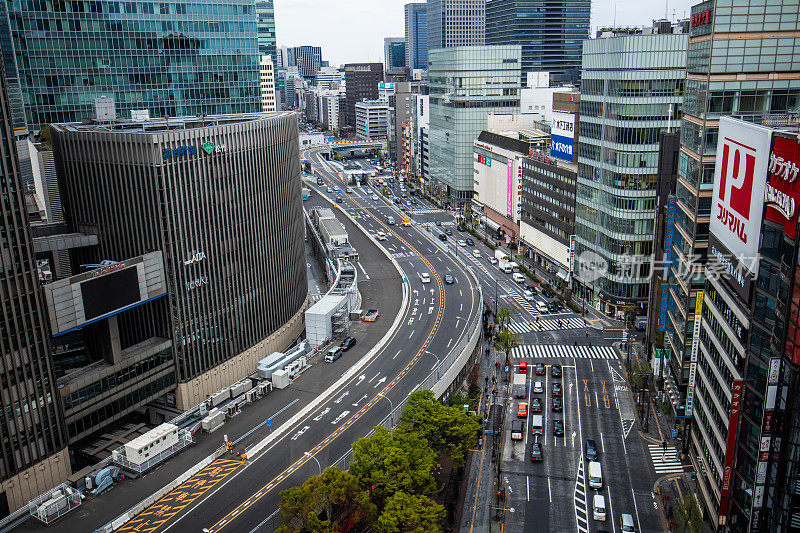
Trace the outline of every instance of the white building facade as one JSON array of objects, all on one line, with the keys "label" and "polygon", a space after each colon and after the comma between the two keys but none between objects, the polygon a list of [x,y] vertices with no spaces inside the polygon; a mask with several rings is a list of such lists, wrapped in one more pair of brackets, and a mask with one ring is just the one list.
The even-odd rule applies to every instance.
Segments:
[{"label": "white building facade", "polygon": [[388,141],[388,127],[389,107],[388,103],[376,100],[365,100],[355,104],[356,126],[355,131],[357,137],[361,139],[379,141]]},{"label": "white building facade", "polygon": [[277,112],[276,88],[275,79],[275,71],[272,57],[268,55],[260,55],[260,80],[261,102],[263,112]]}]

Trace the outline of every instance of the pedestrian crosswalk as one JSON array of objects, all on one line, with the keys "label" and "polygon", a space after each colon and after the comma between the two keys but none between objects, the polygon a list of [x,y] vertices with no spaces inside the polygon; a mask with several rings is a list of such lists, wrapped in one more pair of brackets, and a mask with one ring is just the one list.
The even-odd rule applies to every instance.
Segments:
[{"label": "pedestrian crosswalk", "polygon": [[589,359],[602,359],[615,360],[619,358],[613,348],[608,346],[584,346],[562,345],[522,345],[512,349],[511,353],[511,357],[516,359],[537,358],[566,358]]},{"label": "pedestrian crosswalk", "polygon": [[656,473],[660,475],[672,473],[683,473],[683,468],[677,450],[674,446],[668,444],[665,451],[662,444],[648,444],[649,451]]},{"label": "pedestrian crosswalk", "polygon": [[564,329],[579,329],[588,327],[583,318],[572,318],[556,319],[542,319],[531,321],[527,321],[519,323],[512,321],[509,325],[509,329],[518,333],[526,333],[534,331],[552,331]]}]

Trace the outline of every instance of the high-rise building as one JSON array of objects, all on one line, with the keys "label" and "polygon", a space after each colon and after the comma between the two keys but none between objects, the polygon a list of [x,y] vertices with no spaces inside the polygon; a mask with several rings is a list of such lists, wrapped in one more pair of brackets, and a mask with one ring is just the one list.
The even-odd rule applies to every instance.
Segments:
[{"label": "high-rise building", "polygon": [[327,67],[321,67],[316,76],[316,84],[319,89],[339,89],[342,81],[343,74],[338,68],[329,66]]},{"label": "high-rise building", "polygon": [[589,264],[602,265],[595,271],[580,269],[573,280],[574,290],[604,312],[616,316],[630,311],[630,306],[645,303],[648,297],[653,239],[660,132],[678,126],[683,98],[688,34],[665,34],[661,35],[622,35],[586,40],[583,49],[580,113],[581,127],[579,142],[576,211],[576,256]]},{"label": "high-rise building", "polygon": [[131,110],[147,109],[152,117],[224,114],[256,111],[260,109],[258,34],[255,7],[252,0],[226,0],[220,3],[202,4],[185,0],[171,2],[98,2],[78,4],[56,2],[52,4],[20,3],[8,5],[12,39],[28,127],[35,130],[49,123],[78,121],[94,117],[92,104],[93,98],[108,97],[116,101],[116,111],[127,118]]},{"label": "high-rise building", "polygon": [[465,46],[480,46],[485,44],[485,0],[427,0],[427,18],[428,48],[429,52],[435,49]]},{"label": "high-rise building", "polygon": [[277,106],[275,80],[275,72],[272,55],[260,55],[260,81],[262,112],[277,112]]},{"label": "high-rise building", "polygon": [[383,65],[380,63],[354,63],[356,64],[345,64],[345,79],[346,111],[343,123],[340,116],[340,127],[344,126],[355,127],[355,104],[360,101],[365,100],[376,100],[378,97],[378,85],[383,79]]},{"label": "high-rise building", "polygon": [[472,199],[474,179],[473,158],[473,142],[487,126],[487,116],[493,113],[512,114],[519,113],[520,99],[520,67],[521,47],[517,45],[504,46],[467,46],[433,49],[429,50],[430,138],[430,184],[436,194],[452,205],[462,207]]},{"label": "high-rise building", "polygon": [[384,39],[384,62],[385,72],[387,76],[402,76],[405,71],[406,43],[404,37],[388,37]]},{"label": "high-rise building", "polygon": [[316,75],[322,66],[322,56],[321,47],[304,45],[290,48],[288,50],[289,63],[288,67],[296,66],[297,67],[301,77],[314,84],[316,79]]},{"label": "high-rise building", "polygon": [[122,345],[139,335],[143,318],[165,325],[174,358],[175,408],[184,410],[204,400],[206,396],[250,374],[264,354],[285,349],[303,333],[307,288],[303,243],[304,226],[300,196],[300,172],[297,117],[294,113],[169,118],[165,121],[59,124],[50,127],[67,223],[70,228],[91,227],[98,238],[98,246],[73,252],[76,264],[97,263],[99,259],[121,260],[155,251],[162,251],[169,297],[157,309],[119,318],[118,336]]},{"label": "high-rise building", "polygon": [[567,0],[559,2],[553,2],[541,0],[488,0],[486,4],[486,34],[485,41],[487,45],[504,44],[518,44],[522,46],[522,77],[529,72],[541,71],[550,72],[550,80],[555,84],[577,84],[580,77],[582,45],[583,40],[589,37],[591,0]]},{"label": "high-rise building", "polygon": [[3,356],[1,408],[0,427],[4,442],[0,463],[0,513],[5,515],[28,503],[31,499],[65,481],[70,472],[70,467],[50,350],[47,321],[28,222],[14,141],[12,114],[7,97],[5,77],[0,75],[0,184],[4,199],[2,220],[0,227],[4,250],[0,258],[0,290],[3,311],[0,317],[0,345]]},{"label": "high-rise building", "polygon": [[[718,214],[711,209],[719,120],[722,115],[739,116],[756,123],[786,120],[787,114],[797,114],[800,103],[800,62],[796,48],[784,48],[794,45],[795,34],[800,28],[800,5],[793,0],[781,0],[780,14],[763,9],[764,0],[721,0],[699,3],[691,9],[685,94],[681,130],[681,148],[679,158],[673,250],[668,286],[664,347],[668,356],[664,376],[673,401],[673,410],[681,417],[685,412],[691,352],[694,341],[694,315],[697,294],[705,285],[703,270],[707,255],[710,219]],[[761,328],[755,328],[753,335],[765,335]]]},{"label": "high-rise building", "polygon": [[276,34],[274,8],[274,4],[273,0],[256,0],[255,8],[257,19],[258,47],[258,51],[260,55],[269,55],[275,63],[276,59]]},{"label": "high-rise building", "polygon": [[355,107],[356,117],[356,122],[355,131],[358,138],[375,141],[388,141],[388,135],[389,104],[378,100],[371,101],[365,100],[356,103]]},{"label": "high-rise building", "polygon": [[[707,515],[715,529],[734,532],[795,530],[800,512],[800,497],[797,486],[800,469],[800,369],[800,328],[800,276],[797,207],[800,196],[800,145],[797,123],[791,124],[792,133],[728,117],[717,118],[718,136],[713,183],[704,286],[696,294],[692,320],[696,333],[690,349],[689,380],[684,415],[691,418],[690,456],[697,473],[699,494]],[[694,12],[705,18],[705,9]],[[797,4],[793,4],[797,21]]]},{"label": "high-rise building", "polygon": [[427,4],[423,3],[411,3],[405,5],[405,27],[406,59],[405,64],[410,70],[421,69],[427,69],[428,65],[428,55]]}]

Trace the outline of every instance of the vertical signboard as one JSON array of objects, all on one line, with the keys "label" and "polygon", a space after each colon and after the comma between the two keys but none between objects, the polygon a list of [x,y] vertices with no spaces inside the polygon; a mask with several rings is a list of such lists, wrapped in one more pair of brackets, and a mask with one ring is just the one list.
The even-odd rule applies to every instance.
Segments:
[{"label": "vertical signboard", "polygon": [[570,238],[569,262],[569,271],[571,275],[575,272],[574,268],[575,262],[576,240],[576,235],[571,235]]},{"label": "vertical signboard", "polygon": [[575,114],[557,111],[552,111],[551,134],[551,147],[550,156],[569,162],[573,161],[575,118]]},{"label": "vertical signboard", "polygon": [[800,148],[797,137],[790,137],[775,136],[771,153],[769,159],[769,181],[766,186],[765,199],[765,216],[768,220],[784,225],[784,230],[789,239],[795,239],[797,222],[797,205],[800,198]]},{"label": "vertical signboard", "polygon": [[507,163],[507,199],[506,214],[513,217],[513,206],[514,176],[515,178],[514,169],[514,163],[512,159],[509,159]]},{"label": "vertical signboard", "polygon": [[703,299],[704,293],[699,290],[696,297],[696,303],[694,321],[694,327],[692,343],[690,368],[686,399],[685,416],[689,417],[693,416],[693,400],[695,389],[696,376],[699,345],[699,337]]},{"label": "vertical signboard", "polygon": [[[676,198],[673,194],[668,197],[665,231],[664,256],[663,259],[664,264],[662,273],[664,280],[668,277],[672,259],[672,251],[674,227],[675,223]],[[658,329],[659,332],[664,332],[666,329],[668,301],[669,297],[668,285],[663,282],[661,290],[661,298]]]},{"label": "vertical signboard", "polygon": [[720,489],[721,495],[719,511],[720,523],[725,523],[728,509],[731,486],[733,462],[735,452],[736,436],[738,429],[738,420],[741,402],[743,380],[734,380],[732,384],[731,393],[731,403],[725,460],[725,464],[723,472],[722,483]]},{"label": "vertical signboard", "polygon": [[719,137],[717,148],[710,231],[728,251],[746,265],[757,263],[749,260],[757,256],[766,185],[772,134],[772,130],[762,126],[723,116],[720,120]]}]

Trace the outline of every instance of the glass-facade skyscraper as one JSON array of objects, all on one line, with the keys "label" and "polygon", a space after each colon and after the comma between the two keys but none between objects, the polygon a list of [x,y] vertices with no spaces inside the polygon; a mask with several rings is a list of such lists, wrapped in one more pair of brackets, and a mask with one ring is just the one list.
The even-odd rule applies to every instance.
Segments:
[{"label": "glass-facade skyscraper", "polygon": [[610,315],[620,314],[626,307],[644,302],[648,296],[654,225],[660,132],[678,127],[683,97],[688,34],[622,35],[586,40],[583,47],[576,208],[576,257],[608,267],[588,277],[581,270],[576,274],[574,287],[579,294]]},{"label": "glass-facade skyscraper", "polygon": [[552,82],[577,84],[580,78],[582,43],[589,35],[591,0],[567,0],[556,2],[548,0],[489,0],[486,4],[486,30],[485,41],[487,45],[512,44],[522,44],[522,77],[533,71],[548,71]]},{"label": "glass-facade skyscraper", "polygon": [[427,0],[427,22],[428,50],[462,46],[479,46],[485,44],[485,0]]},{"label": "glass-facade skyscraper", "polygon": [[517,45],[502,46],[466,46],[429,50],[430,128],[429,132],[430,160],[430,184],[436,194],[452,205],[460,207],[471,201],[474,187],[474,142],[480,133],[487,128],[487,119],[490,114],[516,114],[520,112],[520,65],[521,47]]},{"label": "glass-facade skyscraper", "polygon": [[428,69],[428,35],[427,12],[427,4],[423,3],[413,3],[405,5],[405,29],[406,51],[406,66],[412,69]]},{"label": "glass-facade skyscraper", "polygon": [[258,47],[260,55],[268,55],[272,57],[273,61],[276,61],[276,34],[274,10],[274,4],[273,0],[257,0],[255,6],[257,17]]},{"label": "glass-facade skyscraper", "polygon": [[8,4],[11,35],[28,127],[35,130],[49,123],[79,121],[93,116],[92,99],[103,96],[115,99],[118,116],[126,117],[131,109],[149,109],[151,116],[171,116],[252,112],[260,111],[259,65],[256,8],[252,0],[227,0],[223,3],[202,1],[144,2],[54,0],[49,3],[16,1]]}]

